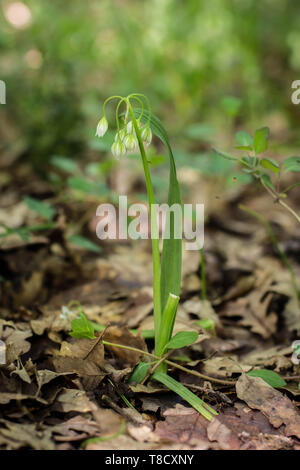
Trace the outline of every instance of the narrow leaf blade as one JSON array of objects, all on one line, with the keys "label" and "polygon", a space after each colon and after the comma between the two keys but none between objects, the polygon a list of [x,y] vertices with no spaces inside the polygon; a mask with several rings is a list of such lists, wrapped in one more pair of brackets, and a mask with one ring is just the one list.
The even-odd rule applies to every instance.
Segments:
[{"label": "narrow leaf blade", "polygon": [[192,392],[184,386],[166,374],[162,372],[155,372],[152,377],[159,382],[163,384],[171,390],[179,395],[201,414],[210,421],[214,415],[219,414],[215,410],[208,405]]}]

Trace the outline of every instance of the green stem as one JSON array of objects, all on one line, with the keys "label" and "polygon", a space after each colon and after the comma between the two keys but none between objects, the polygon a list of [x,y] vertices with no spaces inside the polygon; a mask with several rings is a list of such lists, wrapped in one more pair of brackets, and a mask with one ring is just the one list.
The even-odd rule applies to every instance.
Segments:
[{"label": "green stem", "polygon": [[[156,344],[155,353],[158,357],[162,357],[165,352],[165,347],[171,338],[173,330],[179,298],[179,297],[171,293],[170,292],[167,302],[165,309],[164,309],[161,321],[160,332],[158,343]],[[166,372],[167,366],[164,362],[159,366],[159,370]]]},{"label": "green stem", "polygon": [[143,143],[138,125],[129,99],[128,100],[128,106],[132,119],[133,124],[137,137],[143,165],[147,190],[150,214],[151,222],[151,233],[153,257],[153,291],[154,313],[155,344],[158,344],[161,318],[161,303],[160,280],[160,264],[159,241],[156,212],[155,199],[148,162]]},{"label": "green stem", "polygon": [[132,98],[137,97],[141,97],[145,100],[148,110],[148,115],[147,124],[150,125],[150,123],[152,112],[150,102],[146,95],[138,93],[134,93],[136,94],[129,95],[129,100],[132,96]]},{"label": "green stem", "polygon": [[105,111],[106,104],[110,101],[114,99],[118,99],[122,100],[123,98],[121,96],[115,95],[113,96],[112,96],[106,99],[103,104],[103,116],[105,117],[106,114]]}]

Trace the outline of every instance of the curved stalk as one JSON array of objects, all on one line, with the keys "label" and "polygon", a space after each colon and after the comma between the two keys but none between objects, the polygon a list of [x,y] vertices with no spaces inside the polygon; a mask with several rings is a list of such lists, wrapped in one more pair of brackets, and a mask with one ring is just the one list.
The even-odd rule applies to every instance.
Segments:
[{"label": "curved stalk", "polygon": [[133,124],[136,134],[142,159],[148,197],[149,206],[151,223],[151,234],[153,257],[153,290],[154,312],[155,345],[157,345],[159,340],[159,336],[161,317],[161,303],[160,280],[160,263],[159,242],[159,238],[157,222],[155,200],[150,171],[146,154],[138,124],[129,99],[127,101],[130,114],[131,114]]}]

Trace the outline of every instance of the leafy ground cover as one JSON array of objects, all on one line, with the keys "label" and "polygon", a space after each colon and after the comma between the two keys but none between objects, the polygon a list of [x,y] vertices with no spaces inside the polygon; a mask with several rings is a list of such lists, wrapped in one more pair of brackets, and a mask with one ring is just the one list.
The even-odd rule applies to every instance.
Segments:
[{"label": "leafy ground cover", "polygon": [[[168,371],[170,375],[205,401],[218,413],[210,422],[161,383],[154,381],[137,384],[128,380],[137,364],[154,350],[151,241],[98,241],[95,236],[95,209],[99,196],[81,197],[79,188],[65,187],[63,195],[24,167],[16,167],[15,181],[5,185],[1,197],[1,220],[13,220],[16,229],[1,240],[1,339],[6,343],[6,365],[1,365],[0,400],[1,425],[0,440],[1,448],[73,449],[299,449],[300,435],[299,400],[300,368],[291,359],[294,351],[292,345],[300,331],[299,310],[289,273],[262,223],[238,208],[237,201],[254,211],[266,213],[280,245],[293,265],[295,276],[299,281],[299,250],[297,222],[289,214],[270,202],[268,193],[240,184],[222,195],[209,188],[213,203],[207,215],[205,247],[202,254],[184,251],[182,290],[174,331],[196,331],[198,340],[188,347],[174,350],[168,357]],[[94,339],[71,337],[72,323],[84,318],[88,323],[83,325]],[[205,197],[205,189],[191,178],[190,185],[194,198],[197,192]],[[183,182],[190,175],[181,168],[178,176]],[[132,183],[133,187],[142,177],[137,172]],[[121,349],[110,344],[120,344],[134,349]],[[16,227],[27,227],[26,237]],[[205,279],[203,275],[203,258],[205,262]],[[69,196],[75,192],[77,201]],[[41,230],[29,229],[40,226]]]}]

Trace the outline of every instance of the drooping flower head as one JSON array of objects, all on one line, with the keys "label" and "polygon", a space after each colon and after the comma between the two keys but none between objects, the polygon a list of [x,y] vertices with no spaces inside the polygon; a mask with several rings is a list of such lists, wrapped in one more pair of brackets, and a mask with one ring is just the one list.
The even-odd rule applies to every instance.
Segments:
[{"label": "drooping flower head", "polygon": [[[103,116],[98,123],[96,131],[96,136],[103,137],[108,129],[108,123],[106,118],[105,107],[108,102],[113,99],[118,99],[118,103],[116,109],[116,124],[117,130],[114,141],[111,148],[113,154],[117,159],[129,152],[133,152],[143,143],[148,146],[151,142],[152,138],[152,133],[150,128],[151,110],[149,100],[144,95],[138,94],[131,94],[126,97],[118,96],[112,96],[105,101],[103,105]],[[145,126],[141,123],[144,112],[145,104],[146,102],[148,117]],[[140,107],[138,111],[138,116],[136,118],[132,102],[138,102]],[[120,121],[121,115],[124,122],[123,126],[120,127]],[[125,111],[121,113],[119,111],[125,105]]]}]

